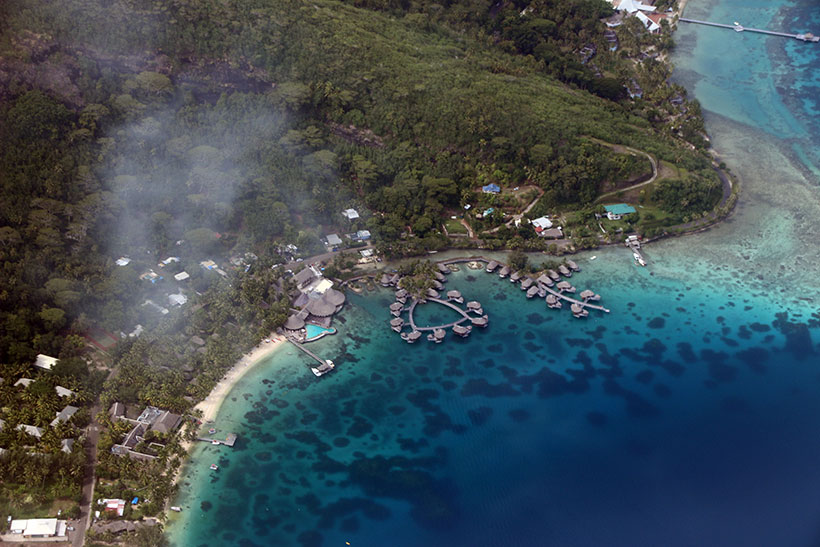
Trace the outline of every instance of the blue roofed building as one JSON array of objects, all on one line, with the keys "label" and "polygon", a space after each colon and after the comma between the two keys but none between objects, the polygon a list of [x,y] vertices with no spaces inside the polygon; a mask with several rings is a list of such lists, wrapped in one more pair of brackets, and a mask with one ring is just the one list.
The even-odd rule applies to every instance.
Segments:
[{"label": "blue roofed building", "polygon": [[630,205],[623,203],[618,204],[606,205],[604,207],[606,211],[607,218],[611,220],[620,220],[623,215],[629,214],[636,213],[636,209]]},{"label": "blue roofed building", "polygon": [[484,193],[496,194],[500,193],[500,188],[497,184],[492,183],[482,187],[483,194]]}]

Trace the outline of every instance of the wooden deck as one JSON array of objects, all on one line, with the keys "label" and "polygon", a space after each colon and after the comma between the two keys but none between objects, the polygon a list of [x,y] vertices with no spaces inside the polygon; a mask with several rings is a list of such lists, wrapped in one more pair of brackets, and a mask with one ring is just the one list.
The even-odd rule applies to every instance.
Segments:
[{"label": "wooden deck", "polygon": [[462,309],[442,299],[428,297],[426,300],[434,302],[448,307],[462,315],[462,318],[454,322],[448,324],[428,327],[417,327],[414,320],[414,310],[419,301],[415,300],[409,308],[409,320],[412,330],[416,330],[420,332],[429,331],[433,331],[439,329],[446,329],[462,323],[466,321],[471,321],[471,317]]}]

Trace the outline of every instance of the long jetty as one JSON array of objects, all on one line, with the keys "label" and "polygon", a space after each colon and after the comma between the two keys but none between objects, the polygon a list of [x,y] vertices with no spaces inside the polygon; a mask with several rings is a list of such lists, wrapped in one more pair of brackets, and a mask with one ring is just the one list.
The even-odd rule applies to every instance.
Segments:
[{"label": "long jetty", "polygon": [[552,289],[543,285],[539,285],[542,287],[548,292],[560,299],[564,300],[572,304],[576,304],[580,306],[596,310],[605,312],[606,313],[610,313],[610,310],[599,305],[591,304],[586,301],[581,301],[568,296],[561,292]]},{"label": "long jetty", "polygon": [[308,355],[315,360],[321,365],[325,365],[326,361],[318,356],[298,342],[291,337],[287,337],[287,340]]},{"label": "long jetty", "polygon": [[422,332],[423,331],[433,331],[439,329],[443,329],[450,328],[465,321],[470,321],[471,317],[465,311],[449,302],[436,298],[427,297],[426,300],[438,303],[451,308],[452,309],[462,315],[462,318],[454,322],[448,324],[428,327],[417,327],[414,320],[414,310],[419,301],[415,300],[409,308],[409,321],[412,329]]},{"label": "long jetty", "polygon": [[806,42],[811,42],[815,43],[820,42],[820,36],[816,36],[810,33],[796,34],[773,31],[762,29],[750,28],[735,24],[725,24],[686,18],[680,18],[679,21],[689,23],[698,24],[715,27],[731,29],[737,32],[751,32],[764,34],[795,39]]}]

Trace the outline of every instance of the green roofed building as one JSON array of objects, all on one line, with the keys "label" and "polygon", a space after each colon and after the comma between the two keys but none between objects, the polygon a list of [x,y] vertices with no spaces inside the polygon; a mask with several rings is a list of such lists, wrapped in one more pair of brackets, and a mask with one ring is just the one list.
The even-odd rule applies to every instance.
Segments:
[{"label": "green roofed building", "polygon": [[636,213],[636,209],[630,205],[623,203],[618,204],[608,205],[604,206],[607,213],[611,213],[614,215],[623,215],[632,213]]}]

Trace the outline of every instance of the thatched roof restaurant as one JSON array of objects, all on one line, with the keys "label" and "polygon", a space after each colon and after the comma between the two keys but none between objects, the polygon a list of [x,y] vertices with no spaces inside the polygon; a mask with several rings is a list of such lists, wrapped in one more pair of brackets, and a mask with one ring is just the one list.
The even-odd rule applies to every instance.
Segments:
[{"label": "thatched roof restaurant", "polygon": [[486,267],[486,272],[491,273],[496,269],[499,265],[497,261],[491,260]]},{"label": "thatched roof restaurant", "polygon": [[580,271],[580,267],[577,264],[577,263],[571,260],[567,260],[566,263],[569,268],[573,271],[577,272]]},{"label": "thatched roof restaurant", "polygon": [[312,316],[321,317],[328,317],[333,315],[336,311],[336,307],[322,298],[313,300],[308,304],[306,308]]},{"label": "thatched roof restaurant", "polygon": [[499,272],[499,277],[503,278],[509,275],[511,270],[509,266],[505,265],[504,265]]},{"label": "thatched roof restaurant", "polygon": [[572,273],[564,264],[558,265],[558,269],[559,273],[567,277],[571,277]]},{"label": "thatched roof restaurant", "polygon": [[558,309],[562,308],[562,301],[554,295],[550,294],[546,296],[546,302],[548,307]]},{"label": "thatched roof restaurant", "polygon": [[530,287],[529,288],[526,293],[526,297],[529,299],[534,297],[535,296],[539,293],[539,288],[534,285]]},{"label": "thatched roof restaurant", "polygon": [[322,300],[335,307],[338,312],[344,304],[346,300],[346,296],[342,292],[332,288],[330,288],[323,294]]},{"label": "thatched roof restaurant", "polygon": [[522,290],[526,290],[530,288],[534,283],[533,279],[529,277],[525,277],[521,282],[521,288]]},{"label": "thatched roof restaurant", "polygon": [[289,316],[284,325],[284,330],[296,331],[300,330],[305,327],[305,323],[303,319],[302,319],[296,315]]},{"label": "thatched roof restaurant", "polygon": [[467,326],[465,327],[461,325],[456,325],[454,326],[453,327],[453,332],[458,335],[464,337],[468,336],[473,328],[471,326]]}]

